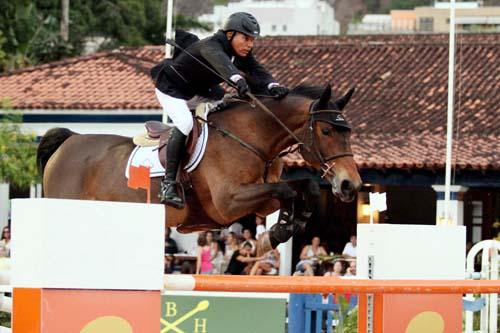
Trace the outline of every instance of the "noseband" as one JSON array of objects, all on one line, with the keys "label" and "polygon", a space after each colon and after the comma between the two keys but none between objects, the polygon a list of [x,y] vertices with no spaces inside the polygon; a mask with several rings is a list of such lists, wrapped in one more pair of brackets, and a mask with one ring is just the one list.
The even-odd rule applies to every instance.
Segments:
[{"label": "noseband", "polygon": [[[319,147],[314,130],[314,125],[318,122],[324,122],[336,127],[342,127],[350,130],[351,128],[347,123],[341,112],[336,110],[314,110],[315,107],[318,101],[313,101],[309,108],[308,131],[309,137],[309,141],[311,144],[303,145],[309,148],[308,150],[312,151],[320,162],[323,173],[321,177],[324,178],[331,170],[335,164],[335,162],[329,163],[327,162],[333,161],[339,158],[349,156],[353,157],[354,156],[352,152],[343,152],[324,157]],[[299,152],[302,148],[302,144],[299,149]]]},{"label": "noseband", "polygon": [[287,154],[297,150],[302,153],[302,149],[314,154],[320,163],[323,172],[322,179],[329,173],[336,162],[328,163],[342,157],[353,156],[353,152],[344,152],[335,154],[330,156],[324,157],[319,148],[314,131],[314,126],[316,122],[324,122],[336,127],[342,127],[350,130],[350,127],[345,120],[340,111],[334,110],[313,110],[318,101],[313,101],[309,107],[308,130],[310,144],[306,144],[301,140],[265,106],[261,104],[260,108],[272,117],[298,144],[298,148],[294,149],[290,149],[282,152],[269,161],[264,153],[259,150],[232,133],[221,128],[212,122],[197,116],[194,118],[206,123],[213,128],[223,136],[231,138],[262,159],[265,163],[263,180],[266,181],[269,168],[272,166],[275,160],[284,156]]}]

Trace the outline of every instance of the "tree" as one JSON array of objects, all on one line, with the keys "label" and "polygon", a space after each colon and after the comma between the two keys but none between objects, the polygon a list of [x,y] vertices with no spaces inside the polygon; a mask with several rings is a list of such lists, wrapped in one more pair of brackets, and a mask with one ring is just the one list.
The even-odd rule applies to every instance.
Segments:
[{"label": "tree", "polygon": [[[61,59],[67,57],[81,54],[85,43],[88,37],[103,37],[106,42],[102,47],[108,49],[123,46],[140,46],[148,44],[163,44],[165,40],[165,30],[166,19],[161,0],[71,0],[69,14],[69,40],[65,41],[60,34],[61,8],[61,0],[18,0],[14,1],[0,1],[0,71],[15,69]],[[176,28],[187,29],[194,27],[208,30],[210,27],[187,16],[177,15],[175,20]],[[6,53],[2,60],[2,52]]]},{"label": "tree", "polygon": [[0,182],[9,182],[13,187],[22,188],[26,188],[39,180],[36,164],[36,139],[34,135],[22,133],[20,127],[22,120],[21,116],[11,111],[8,99],[1,102],[1,109],[5,112],[4,117],[0,123]]},{"label": "tree", "polygon": [[391,0],[391,9],[414,9],[415,7],[422,6],[428,6],[433,4],[435,2],[432,0]]}]

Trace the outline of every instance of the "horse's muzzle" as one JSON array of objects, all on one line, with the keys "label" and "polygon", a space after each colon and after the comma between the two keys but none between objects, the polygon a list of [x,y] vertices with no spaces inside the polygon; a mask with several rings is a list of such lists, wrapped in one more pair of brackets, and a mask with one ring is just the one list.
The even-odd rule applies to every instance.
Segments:
[{"label": "horse's muzzle", "polygon": [[354,182],[348,179],[344,179],[340,181],[340,185],[337,186],[337,183],[334,177],[332,184],[332,190],[333,194],[338,196],[341,201],[346,202],[352,202],[354,199],[357,193],[361,187],[361,182]]}]

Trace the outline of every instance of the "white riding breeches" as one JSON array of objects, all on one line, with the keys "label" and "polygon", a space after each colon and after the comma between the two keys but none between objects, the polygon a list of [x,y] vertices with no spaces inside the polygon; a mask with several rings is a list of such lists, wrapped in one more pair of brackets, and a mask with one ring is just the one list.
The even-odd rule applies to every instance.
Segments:
[{"label": "white riding breeches", "polygon": [[177,127],[184,135],[188,136],[192,129],[193,125],[192,115],[185,100],[177,98],[175,98],[163,93],[157,89],[155,89],[156,95],[162,107],[172,121],[175,127]]}]

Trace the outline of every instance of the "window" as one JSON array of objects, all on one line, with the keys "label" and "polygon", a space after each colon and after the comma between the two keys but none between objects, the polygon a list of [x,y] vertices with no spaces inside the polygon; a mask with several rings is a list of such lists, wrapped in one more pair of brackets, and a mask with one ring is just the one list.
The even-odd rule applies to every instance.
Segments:
[{"label": "window", "polygon": [[434,21],[432,17],[421,17],[419,21],[420,25],[420,29],[419,30],[423,32],[433,32],[433,25]]},{"label": "window", "polygon": [[287,32],[287,25],[283,25],[282,28],[283,32]]},{"label": "window", "polygon": [[276,32],[276,30],[277,26],[273,24],[271,27],[272,32]]},{"label": "window", "polygon": [[483,213],[483,202],[481,201],[473,201],[471,202],[472,208],[472,242],[474,243],[478,242],[482,240],[482,235]]}]

